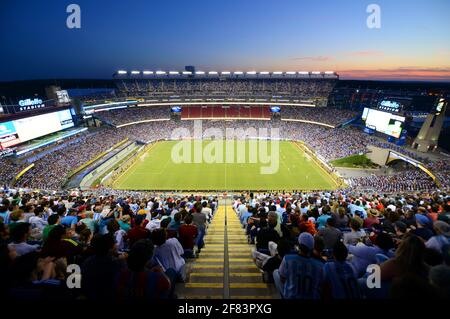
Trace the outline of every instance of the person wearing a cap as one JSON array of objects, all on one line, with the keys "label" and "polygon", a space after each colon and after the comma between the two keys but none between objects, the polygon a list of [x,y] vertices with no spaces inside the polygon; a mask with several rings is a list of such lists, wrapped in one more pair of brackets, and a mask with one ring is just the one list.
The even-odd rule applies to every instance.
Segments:
[{"label": "person wearing a cap", "polygon": [[376,209],[370,209],[368,212],[368,217],[364,219],[363,227],[366,228],[370,228],[375,224],[379,224],[380,222],[378,217],[379,215],[379,211]]},{"label": "person wearing a cap", "polygon": [[[285,255],[282,261],[279,269],[274,271],[273,275],[275,284],[282,298],[287,299],[319,299],[321,296],[320,291],[323,281],[323,263],[311,257],[314,246],[314,239],[312,235],[306,232],[301,234],[298,239],[299,245],[299,254],[293,254]],[[299,280],[299,278],[310,278],[309,283],[305,280]]]},{"label": "person wearing a cap", "polygon": [[414,234],[422,238],[422,239],[426,241],[430,239],[433,235],[433,233],[429,228],[430,219],[424,215],[417,213],[415,216],[416,224],[417,228],[411,231]]},{"label": "person wearing a cap", "polygon": [[427,240],[425,244],[427,248],[435,249],[437,251],[441,253],[444,246],[449,245],[450,241],[449,242],[450,234],[450,225],[442,221],[436,221],[433,223],[433,227],[435,231],[436,235],[432,236],[431,238]]}]

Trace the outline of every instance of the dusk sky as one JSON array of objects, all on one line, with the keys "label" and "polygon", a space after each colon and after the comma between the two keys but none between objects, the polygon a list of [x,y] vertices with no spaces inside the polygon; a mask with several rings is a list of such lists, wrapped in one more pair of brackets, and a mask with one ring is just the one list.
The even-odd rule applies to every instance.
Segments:
[{"label": "dusk sky", "polygon": [[[198,70],[213,71],[337,71],[343,79],[397,79],[450,81],[450,0],[333,0],[327,1],[279,0],[165,0],[135,0],[123,1],[101,0],[0,0],[0,81],[53,78],[109,78],[117,69],[134,70],[182,70],[185,65],[195,65]],[[66,25],[66,8],[71,2],[81,6],[81,29],[69,29]],[[368,29],[366,22],[368,15],[366,8],[373,2],[381,7],[381,29]]]}]

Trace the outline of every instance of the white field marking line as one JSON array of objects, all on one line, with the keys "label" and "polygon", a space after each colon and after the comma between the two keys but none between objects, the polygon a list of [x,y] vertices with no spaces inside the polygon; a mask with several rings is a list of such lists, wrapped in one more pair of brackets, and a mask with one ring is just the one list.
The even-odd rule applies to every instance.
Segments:
[{"label": "white field marking line", "polygon": [[[321,175],[326,178],[323,178],[326,180],[331,179],[332,182],[337,188],[338,184],[330,173],[325,170],[320,164],[315,161],[317,160],[312,159],[313,164],[318,167],[325,173],[325,177],[322,173]],[[296,147],[299,150],[306,153],[305,151],[300,148],[300,147],[296,142],[292,141],[291,141]]]},{"label": "white field marking line", "polygon": [[[125,171],[120,174],[113,184],[113,187],[116,187],[118,183],[128,171],[136,165],[139,160],[136,160],[133,164],[128,167]],[[160,142],[155,142],[142,156],[150,152],[156,145],[160,144]],[[122,182],[124,184],[129,179],[130,175],[126,175]]]},{"label": "white field marking line", "polygon": [[[150,174],[151,175],[160,175],[164,172],[167,167],[169,160],[167,160],[164,166],[161,170],[162,171],[154,172],[147,172],[147,171],[140,173],[135,172],[134,174],[140,176],[138,175],[146,176]],[[143,163],[150,157],[150,150],[154,150],[154,148],[150,148],[146,153],[142,155],[140,159],[141,161],[141,163]],[[163,144],[159,143],[157,144],[161,144],[161,145]]]}]

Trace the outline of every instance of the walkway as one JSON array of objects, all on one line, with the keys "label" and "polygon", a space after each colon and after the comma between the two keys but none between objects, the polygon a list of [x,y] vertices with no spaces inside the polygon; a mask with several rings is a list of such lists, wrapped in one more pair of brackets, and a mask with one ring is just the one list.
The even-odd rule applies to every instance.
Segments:
[{"label": "walkway", "polygon": [[183,287],[177,288],[178,298],[194,299],[192,298],[207,299],[269,299],[276,298],[275,287],[271,284],[267,284],[262,281],[262,274],[253,261],[251,253],[253,246],[249,245],[244,231],[237,216],[231,207],[222,205],[216,213],[205,237],[205,246],[197,258],[187,265],[188,278]]}]

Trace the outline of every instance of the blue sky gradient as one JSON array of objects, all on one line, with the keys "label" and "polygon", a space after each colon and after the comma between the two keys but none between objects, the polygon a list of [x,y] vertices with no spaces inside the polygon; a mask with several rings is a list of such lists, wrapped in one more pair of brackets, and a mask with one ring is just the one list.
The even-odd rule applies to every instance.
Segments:
[{"label": "blue sky gradient", "polygon": [[[222,0],[182,0],[132,0],[128,1],[84,0],[1,0],[0,5],[0,80],[14,80],[48,78],[109,78],[117,69],[180,70],[186,65],[194,65],[203,70],[315,71],[337,70],[343,78],[433,80],[450,81],[450,1],[444,0],[370,0],[313,1],[293,0]],[[81,6],[81,29],[67,29],[66,24],[66,8],[71,2]],[[371,2],[381,6],[381,29],[369,29],[366,24],[368,14],[365,9]]]}]

